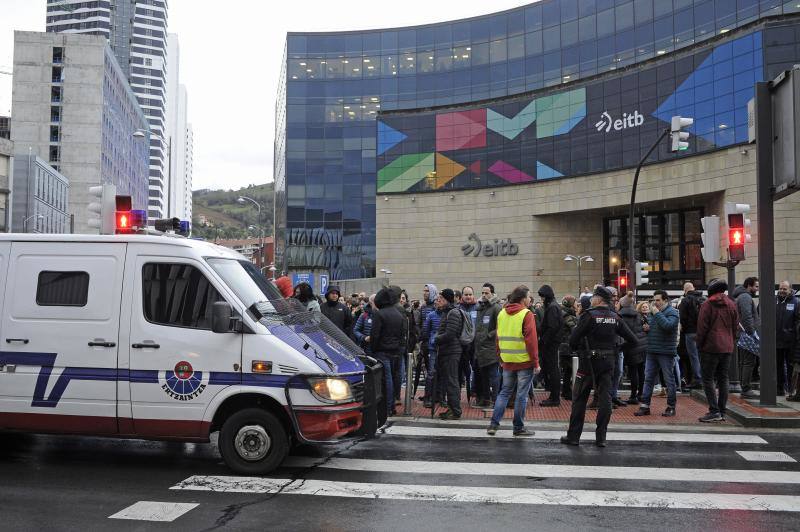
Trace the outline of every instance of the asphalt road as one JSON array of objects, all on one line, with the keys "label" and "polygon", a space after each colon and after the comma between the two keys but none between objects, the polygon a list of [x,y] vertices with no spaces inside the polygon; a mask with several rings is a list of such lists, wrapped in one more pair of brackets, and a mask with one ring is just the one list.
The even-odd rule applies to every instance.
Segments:
[{"label": "asphalt road", "polygon": [[6,530],[387,530],[577,530],[607,529],[632,530],[798,530],[800,503],[800,433],[791,431],[750,431],[735,427],[613,427],[607,449],[595,448],[590,433],[580,447],[567,447],[556,441],[564,426],[553,424],[528,425],[537,432],[533,439],[514,439],[506,429],[490,439],[475,422],[434,423],[398,419],[377,439],[329,448],[298,448],[287,465],[268,478],[235,477],[221,462],[215,446],[91,438],[0,433],[0,526]]}]

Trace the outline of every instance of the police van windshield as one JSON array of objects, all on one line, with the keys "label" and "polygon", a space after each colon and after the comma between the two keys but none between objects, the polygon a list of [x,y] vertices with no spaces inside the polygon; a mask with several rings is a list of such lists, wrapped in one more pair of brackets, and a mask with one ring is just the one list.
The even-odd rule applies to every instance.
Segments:
[{"label": "police van windshield", "polygon": [[[247,308],[257,303],[264,303],[282,299],[281,293],[272,283],[268,281],[254,264],[248,261],[231,259],[208,258],[207,261],[215,271],[234,292]],[[267,305],[271,310],[271,303]]]}]

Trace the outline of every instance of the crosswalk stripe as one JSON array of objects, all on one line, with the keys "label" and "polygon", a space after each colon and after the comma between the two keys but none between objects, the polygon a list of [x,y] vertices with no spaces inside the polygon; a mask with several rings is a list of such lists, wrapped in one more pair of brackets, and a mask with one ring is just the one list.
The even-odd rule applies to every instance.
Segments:
[{"label": "crosswalk stripe", "polygon": [[399,500],[424,500],[441,502],[583,506],[724,510],[777,511],[800,512],[800,497],[784,495],[769,495],[669,492],[648,492],[597,490],[540,489],[397,484],[348,482],[304,479],[300,480],[223,476],[192,476],[170,489],[224,492],[253,493],[278,493],[289,495],[309,495],[337,497]]},{"label": "crosswalk stripe", "polygon": [[149,501],[139,501],[134,504],[108,517],[114,519],[139,520],[146,521],[171,522],[199,505],[198,503],[181,503]]},{"label": "crosswalk stripe", "polygon": [[748,451],[736,451],[741,457],[748,461],[779,462],[796,462],[796,460],[787,454],[783,452]]},{"label": "crosswalk stripe", "polygon": [[639,467],[564,465],[507,463],[444,462],[404,460],[356,459],[335,457],[321,463],[319,459],[300,457],[290,457],[283,465],[289,467],[316,467],[354,471],[418,474],[435,474],[528,477],[640,480],[707,482],[729,482],[779,484],[800,484],[800,471],[740,470],[718,469]]},{"label": "crosswalk stripe", "polygon": [[[668,442],[701,443],[766,444],[765,440],[759,436],[753,435],[720,433],[712,434],[701,433],[649,432],[607,432],[607,440],[613,441]],[[485,429],[422,427],[403,425],[394,425],[386,429],[385,433],[400,436],[446,437],[463,438],[478,438],[521,439],[514,437],[511,430],[501,430],[494,436],[487,435]],[[567,432],[564,431],[535,431],[534,436],[525,438],[539,440],[557,440]],[[583,433],[581,440],[594,440],[596,436],[592,433]]]}]

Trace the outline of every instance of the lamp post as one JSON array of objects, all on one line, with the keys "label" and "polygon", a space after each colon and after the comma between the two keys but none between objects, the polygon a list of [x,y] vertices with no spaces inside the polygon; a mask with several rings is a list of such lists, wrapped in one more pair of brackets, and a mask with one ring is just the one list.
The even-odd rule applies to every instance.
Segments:
[{"label": "lamp post", "polygon": [[256,206],[257,210],[257,216],[259,229],[259,257],[258,264],[261,265],[264,261],[264,229],[261,217],[262,208],[261,204],[252,198],[245,196],[240,196],[236,199],[238,203],[243,205],[249,202]]},{"label": "lamp post", "polygon": [[381,272],[384,274],[384,284],[388,286],[388,278],[392,273],[390,270],[382,268],[380,271]]},{"label": "lamp post", "polygon": [[36,214],[28,217],[23,220],[23,232],[27,232],[26,225],[28,221],[34,218],[39,219],[44,219],[44,216],[40,214]]},{"label": "lamp post", "polygon": [[580,294],[582,290],[582,285],[581,266],[582,262],[594,262],[594,259],[588,255],[584,256],[566,255],[564,259],[565,262],[569,262],[576,261],[578,273],[578,279],[579,285],[578,290],[578,294]]}]

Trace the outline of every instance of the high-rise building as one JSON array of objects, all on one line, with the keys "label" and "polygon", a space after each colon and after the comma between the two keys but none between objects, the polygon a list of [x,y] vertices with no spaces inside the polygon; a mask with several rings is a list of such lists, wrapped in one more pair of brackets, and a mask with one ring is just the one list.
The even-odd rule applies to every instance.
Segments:
[{"label": "high-rise building", "polygon": [[188,97],[185,85],[180,83],[179,72],[180,51],[177,34],[168,34],[168,57],[166,103],[166,120],[167,158],[168,162],[165,180],[165,214],[169,217],[177,217],[181,219],[191,219],[191,208],[187,212],[185,199],[187,188],[191,194],[191,162],[186,159],[191,155],[187,148],[188,141]]},{"label": "high-rise building", "polygon": [[193,213],[193,191],[192,187],[193,179],[193,149],[194,135],[191,123],[188,123],[186,127],[186,154],[185,158],[186,162],[184,179],[185,185],[183,193],[184,212],[187,220],[191,220]]},{"label": "high-rise building", "polygon": [[13,212],[11,228],[13,232],[46,233],[69,233],[71,229],[69,198],[69,182],[67,178],[30,150],[29,154],[19,153],[15,157],[13,185]]},{"label": "high-rise building", "polygon": [[166,207],[167,139],[165,128],[165,120],[167,68],[167,0],[117,0],[111,1],[47,0],[47,32],[62,33],[81,33],[105,36],[146,116],[152,133],[150,143],[148,218],[152,220],[164,216]]},{"label": "high-rise building", "polygon": [[148,202],[148,145],[140,132],[148,128],[148,123],[105,37],[92,35],[76,35],[20,31],[14,33],[14,71],[12,97],[11,136],[18,154],[39,156],[70,181],[69,210],[75,217],[75,233],[97,233],[87,225],[88,187],[104,183],[116,184],[119,194],[132,195],[134,209],[145,209]]}]

